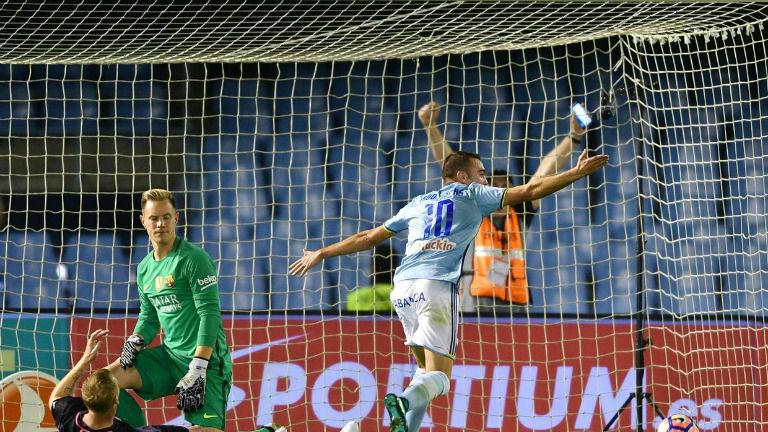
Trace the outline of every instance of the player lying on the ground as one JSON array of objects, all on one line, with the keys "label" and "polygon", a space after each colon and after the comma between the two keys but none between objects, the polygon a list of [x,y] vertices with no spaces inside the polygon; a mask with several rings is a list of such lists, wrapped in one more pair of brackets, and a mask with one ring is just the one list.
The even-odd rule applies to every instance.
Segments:
[{"label": "player lying on the ground", "polygon": [[74,397],[73,393],[78,382],[97,356],[103,338],[108,334],[107,330],[100,329],[95,331],[89,336],[85,350],[82,356],[72,369],[55,387],[49,400],[53,417],[60,432],[80,432],[84,431],[109,430],[116,432],[129,431],[157,431],[178,432],[198,429],[164,425],[144,427],[140,429],[134,429],[119,418],[115,417],[118,403],[118,384],[114,376],[107,369],[100,369],[92,373],[84,382],[81,389],[82,397]]}]

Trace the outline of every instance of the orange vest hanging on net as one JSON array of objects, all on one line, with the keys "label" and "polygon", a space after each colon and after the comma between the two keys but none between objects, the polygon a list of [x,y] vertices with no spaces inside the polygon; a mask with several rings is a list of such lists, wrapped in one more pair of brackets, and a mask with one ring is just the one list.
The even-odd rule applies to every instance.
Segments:
[{"label": "orange vest hanging on net", "polygon": [[524,246],[518,217],[512,208],[509,207],[503,231],[498,230],[492,222],[490,217],[483,218],[475,242],[473,262],[473,275],[470,287],[470,292],[473,296],[482,297],[494,297],[517,304],[529,304],[529,294],[525,265]]}]

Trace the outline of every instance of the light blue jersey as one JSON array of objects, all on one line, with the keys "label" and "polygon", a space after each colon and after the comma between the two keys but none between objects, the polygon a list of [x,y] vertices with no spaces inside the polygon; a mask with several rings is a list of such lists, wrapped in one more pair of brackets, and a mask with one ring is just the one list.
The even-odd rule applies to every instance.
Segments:
[{"label": "light blue jersey", "polygon": [[505,189],[473,183],[469,186],[457,182],[442,187],[440,190],[417,196],[394,216],[384,223],[384,228],[394,233],[408,230],[408,241],[405,255],[393,278],[394,282],[411,279],[430,279],[456,283],[461,275],[462,262],[467,249],[476,236],[483,217],[500,208]]}]

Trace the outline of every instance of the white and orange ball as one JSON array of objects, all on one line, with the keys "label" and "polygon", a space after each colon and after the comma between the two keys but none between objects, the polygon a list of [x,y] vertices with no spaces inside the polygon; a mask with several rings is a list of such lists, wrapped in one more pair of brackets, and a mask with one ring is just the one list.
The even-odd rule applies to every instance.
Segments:
[{"label": "white and orange ball", "polygon": [[694,421],[689,417],[683,414],[672,414],[662,421],[657,429],[657,432],[700,432],[700,429],[696,426]]}]

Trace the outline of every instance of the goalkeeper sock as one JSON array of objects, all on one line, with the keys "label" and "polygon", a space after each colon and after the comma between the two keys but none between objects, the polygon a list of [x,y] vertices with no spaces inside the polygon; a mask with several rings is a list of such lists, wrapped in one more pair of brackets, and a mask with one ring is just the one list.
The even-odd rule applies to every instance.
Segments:
[{"label": "goalkeeper sock", "polygon": [[447,393],[450,387],[450,381],[445,373],[438,371],[434,371],[421,374],[416,374],[409,385],[401,396],[410,402],[408,412],[413,410],[417,411],[426,409],[427,404],[436,397]]},{"label": "goalkeeper sock", "polygon": [[[426,404],[423,406],[415,407],[411,406],[405,415],[409,431],[410,432],[418,432],[421,426],[426,410]],[[421,368],[417,368],[413,378],[414,379],[426,373],[425,369]]]},{"label": "goalkeeper sock", "polygon": [[120,389],[119,394],[119,404],[118,404],[116,416],[120,418],[130,425],[131,427],[136,428],[142,427],[148,425],[143,411],[139,406],[135,399],[124,389]]}]

